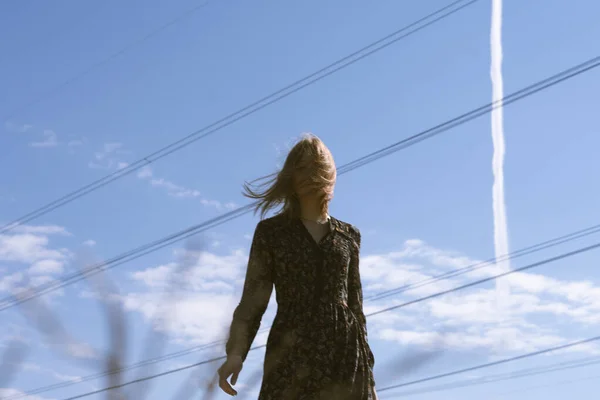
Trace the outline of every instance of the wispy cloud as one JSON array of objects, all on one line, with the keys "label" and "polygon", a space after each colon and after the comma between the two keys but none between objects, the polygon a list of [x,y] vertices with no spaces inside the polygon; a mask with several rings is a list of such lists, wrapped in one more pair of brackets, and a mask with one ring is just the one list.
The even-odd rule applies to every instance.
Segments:
[{"label": "wispy cloud", "polygon": [[30,131],[33,127],[32,125],[28,124],[16,124],[12,122],[7,122],[4,124],[6,132],[15,133],[24,133]]},{"label": "wispy cloud", "polygon": [[162,178],[152,178],[149,183],[153,186],[162,188],[166,190],[169,196],[182,198],[199,197],[200,195],[200,191],[194,189],[190,189],[177,185],[170,181],[166,180]]},{"label": "wispy cloud", "polygon": [[137,177],[148,182],[151,186],[165,190],[169,196],[177,198],[197,198],[201,204],[221,210],[222,209],[232,209],[237,206],[233,203],[223,203],[219,201],[205,198],[201,196],[201,192],[195,189],[191,189],[174,183],[163,178],[156,177],[151,167],[149,166],[145,166],[138,171]]},{"label": "wispy cloud", "polygon": [[88,167],[95,169],[121,169],[125,163],[121,160],[119,156],[131,154],[131,152],[124,149],[123,143],[117,142],[110,142],[103,144],[102,148],[94,153],[94,159],[88,163]]},{"label": "wispy cloud", "polygon": [[45,275],[50,274],[61,274],[64,270],[64,263],[60,261],[53,259],[46,259],[35,262],[29,269],[29,273],[32,274],[37,274],[37,275],[41,274]]},{"label": "wispy cloud", "polygon": [[3,398],[17,398],[27,400],[52,400],[49,398],[33,395],[27,395],[22,391],[16,389],[10,388],[0,388],[0,396]]},{"label": "wispy cloud", "polygon": [[32,142],[30,144],[31,147],[46,148],[51,147],[55,147],[58,145],[58,141],[57,134],[52,130],[47,129],[42,132],[44,133],[43,134],[44,140],[40,141]]},{"label": "wispy cloud", "polygon": [[22,363],[21,366],[22,370],[27,371],[40,373],[44,373],[49,375],[60,381],[67,382],[73,381],[78,382],[76,381],[81,381],[81,376],[68,375],[57,372],[54,369],[42,367],[41,365],[33,363]]},{"label": "wispy cloud", "polygon": [[27,225],[20,225],[11,229],[12,232],[24,233],[35,234],[52,235],[56,234],[60,235],[71,236],[71,234],[65,227],[54,225],[39,225],[35,226]]},{"label": "wispy cloud", "polygon": [[73,154],[77,152],[76,151],[86,145],[87,141],[88,140],[84,137],[80,137],[78,138],[72,139],[67,142],[67,146],[69,154]]},{"label": "wispy cloud", "polygon": [[137,174],[138,178],[148,181],[152,186],[160,188],[166,190],[169,196],[183,198],[200,197],[200,193],[198,190],[186,188],[182,186],[176,184],[163,178],[159,178],[155,177],[153,171],[149,166],[144,166]]}]

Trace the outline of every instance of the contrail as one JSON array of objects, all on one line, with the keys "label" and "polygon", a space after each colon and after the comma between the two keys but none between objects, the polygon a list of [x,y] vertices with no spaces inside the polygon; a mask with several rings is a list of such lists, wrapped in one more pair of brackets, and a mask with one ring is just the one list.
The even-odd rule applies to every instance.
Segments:
[{"label": "contrail", "polygon": [[[510,261],[501,259],[502,255],[509,253],[508,235],[504,187],[504,164],[505,146],[503,120],[503,108],[501,102],[492,112],[491,116],[493,147],[493,155],[492,166],[494,178],[493,189],[493,207],[494,229],[495,256],[502,261],[497,264],[504,272],[510,270]],[[492,0],[491,30],[490,35],[491,65],[490,75],[491,75],[493,101],[500,101],[504,97],[503,88],[502,61],[502,0]],[[498,280],[496,284],[497,293],[499,300],[509,294],[510,289],[506,282]]]}]

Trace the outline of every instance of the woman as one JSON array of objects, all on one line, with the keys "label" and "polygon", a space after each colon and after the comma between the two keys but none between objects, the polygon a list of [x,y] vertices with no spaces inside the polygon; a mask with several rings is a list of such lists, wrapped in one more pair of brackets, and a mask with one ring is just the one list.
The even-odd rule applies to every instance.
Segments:
[{"label": "woman", "polygon": [[336,169],[332,155],[320,139],[313,135],[305,135],[291,150],[281,171],[264,183],[262,192],[245,185],[246,196],[258,200],[256,210],[261,210],[261,217],[279,204],[283,207],[277,216],[261,220],[255,228],[241,301],[235,310],[226,347],[227,359],[219,369],[219,384],[222,390],[231,395],[238,394],[227,380],[231,375],[231,384],[235,384],[249,349],[256,335],[274,286],[276,290],[278,310],[268,338],[259,400],[370,400],[377,399],[373,374],[374,358],[367,341],[366,321],[362,306],[362,293],[359,269],[360,232],[357,228],[328,215],[328,205],[332,198],[336,177]]}]

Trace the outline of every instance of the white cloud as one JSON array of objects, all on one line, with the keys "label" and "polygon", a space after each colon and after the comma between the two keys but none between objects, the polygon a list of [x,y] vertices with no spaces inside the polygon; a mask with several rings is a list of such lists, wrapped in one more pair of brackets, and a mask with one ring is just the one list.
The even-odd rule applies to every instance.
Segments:
[{"label": "white cloud", "polygon": [[87,240],[82,243],[85,246],[89,247],[93,247],[97,244],[96,243],[95,241],[90,239],[91,240]]},{"label": "white cloud", "polygon": [[47,259],[43,260],[40,260],[34,263],[29,269],[30,274],[42,275],[51,274],[61,274],[64,270],[64,263],[60,261],[53,259]]},{"label": "white cloud", "polygon": [[[442,346],[446,349],[463,351],[476,350],[499,354],[510,353],[523,353],[579,340],[573,328],[600,324],[600,287],[589,281],[568,281],[531,273],[517,273],[503,278],[512,289],[504,306],[508,312],[498,313],[495,287],[475,287],[415,304],[369,318],[369,336],[373,340],[425,347]],[[121,299],[127,310],[140,313],[148,321],[158,316],[157,329],[169,333],[179,343],[202,343],[223,337],[240,294],[245,272],[247,253],[239,250],[224,254],[209,252],[187,252],[192,267],[183,279],[187,285],[176,289],[180,297],[176,304],[165,304],[164,293],[178,265],[173,262],[135,272],[131,277],[141,286]],[[366,298],[381,291],[409,284],[417,284],[439,273],[475,264],[479,261],[456,252],[437,249],[419,240],[409,240],[397,251],[381,254],[365,254],[361,259],[361,275]],[[461,285],[467,282],[499,272],[491,266],[444,281],[440,281],[384,299],[365,302],[365,313],[370,313],[414,299]],[[572,351],[597,352],[595,345],[574,347]],[[265,316],[263,326],[269,323]],[[181,250],[175,256],[181,257]]]},{"label": "white cloud", "polygon": [[[371,291],[382,291],[408,285],[416,285],[432,277],[423,266],[422,264],[412,262],[406,257],[411,251],[410,245],[407,245],[407,250],[399,252],[391,252],[386,254],[372,255],[366,255],[361,258],[361,277],[365,282],[365,289]],[[453,280],[444,280],[410,290],[409,294],[424,296],[451,288],[457,283]]]},{"label": "white cloud", "polygon": [[102,147],[102,149],[94,153],[94,155],[96,160],[103,160],[110,156],[111,154],[115,153],[123,148],[123,144],[119,142],[112,142],[108,143],[105,143]]},{"label": "white cloud", "polygon": [[199,197],[201,193],[197,190],[185,188],[181,186],[175,184],[162,178],[153,178],[149,180],[152,186],[164,188],[170,196],[175,197],[184,198],[195,197]]},{"label": "white cloud", "polygon": [[137,174],[138,178],[143,179],[152,178],[153,174],[152,168],[148,166],[144,166],[139,170]]},{"label": "white cloud", "polygon": [[[407,345],[421,344],[429,347],[433,340],[443,337],[445,346],[456,349],[484,349],[497,352],[526,352],[579,340],[570,333],[577,326],[584,328],[600,322],[597,316],[600,308],[600,288],[589,281],[580,282],[559,280],[539,274],[527,273],[515,273],[502,278],[511,289],[511,294],[503,300],[503,313],[498,312],[497,293],[493,287],[475,287],[460,291],[375,316],[370,323],[375,329],[375,337]],[[416,275],[418,282],[443,272],[476,264],[480,262],[457,253],[433,248],[421,241],[411,239],[400,251],[383,255],[363,256],[361,271],[365,287],[383,289],[410,283]],[[452,283],[444,281],[433,283],[433,293],[501,272],[494,266],[489,266],[452,279]],[[429,290],[423,290],[430,285],[415,291],[408,291],[396,296],[366,304],[367,313],[403,303],[412,299],[430,294]],[[434,326],[451,327],[455,332],[441,334],[435,332]],[[572,351],[597,351],[593,345],[575,347]],[[414,317],[404,322],[391,319],[392,314],[400,314],[405,317]],[[539,324],[542,316],[550,317],[553,324]]]},{"label": "white cloud", "polygon": [[46,148],[47,147],[56,147],[58,144],[57,136],[55,132],[47,129],[43,131],[44,140],[35,142],[31,142],[30,145],[32,147]]},{"label": "white cloud", "polygon": [[15,124],[11,122],[6,122],[5,125],[5,130],[12,133],[23,133],[27,132],[33,128],[33,126],[29,124],[20,124],[22,125]]},{"label": "white cloud", "polygon": [[139,170],[137,175],[139,179],[147,180],[152,186],[162,188],[166,190],[169,196],[176,197],[184,198],[189,197],[199,197],[201,193],[197,190],[189,189],[162,178],[156,178],[153,173],[151,167],[145,166]]},{"label": "white cloud", "polygon": [[23,273],[19,272],[14,272],[14,273],[4,276],[0,279],[0,292],[4,292],[13,293],[14,290],[18,288],[23,281],[24,277]]},{"label": "white cloud", "polygon": [[[205,343],[212,340],[221,339],[226,325],[229,321],[233,308],[232,296],[228,294],[203,293],[199,292],[195,294],[187,294],[181,297],[174,306],[165,304],[163,297],[156,293],[136,293],[128,295],[122,300],[126,310],[140,312],[147,321],[153,321],[158,331],[170,334],[177,342],[190,344],[199,343]],[[168,313],[166,308],[168,306]]]},{"label": "white cloud", "polygon": [[[0,292],[15,294],[22,293],[26,288],[56,281],[52,276],[63,272],[72,255],[66,248],[55,248],[50,245],[50,235],[69,235],[68,231],[61,226],[21,226],[8,233],[0,234],[0,262],[8,266],[0,270]],[[63,289],[51,292],[50,297],[63,296]],[[25,264],[26,268],[22,268],[19,264]]]},{"label": "white cloud", "polygon": [[72,343],[67,343],[66,348],[68,354],[74,357],[82,359],[97,359],[98,356],[94,349],[88,344],[84,343],[70,342]]},{"label": "white cloud", "polygon": [[43,370],[43,369],[40,365],[32,363],[27,362],[23,362],[20,364],[20,368],[25,371],[29,371],[38,372]]},{"label": "white cloud", "polygon": [[447,333],[432,331],[404,330],[385,328],[378,332],[379,338],[398,343],[404,346],[415,346],[429,348],[448,348],[460,350],[482,350],[495,353],[509,352],[526,353],[545,348],[557,346],[565,342],[561,336],[540,334],[537,330],[528,331],[516,326],[508,327],[499,326],[485,328],[480,330],[452,332]]},{"label": "white cloud", "polygon": [[40,365],[32,363],[21,363],[20,366],[22,371],[42,373],[47,374],[51,376],[60,381],[67,382],[81,382],[83,377],[78,376],[63,374],[60,373],[51,368],[45,368]]},{"label": "white cloud", "polygon": [[16,234],[14,235],[0,235],[0,261],[6,261],[24,263],[33,263],[42,260],[62,260],[66,259],[69,253],[66,249],[52,249],[48,248],[49,242],[49,238],[45,236],[30,234]]},{"label": "white cloud", "polygon": [[[58,281],[57,280],[50,276],[44,275],[39,275],[37,276],[31,276],[29,279],[30,285],[33,287],[39,287],[39,286],[51,283],[55,283]],[[53,291],[53,295],[57,293],[57,291]]]},{"label": "white cloud", "polygon": [[208,199],[201,197],[200,191],[182,186],[165,179],[156,177],[151,167],[149,166],[145,166],[138,171],[137,176],[139,179],[147,181],[152,186],[165,190],[169,196],[177,198],[197,198],[201,204],[209,207],[213,207],[219,210],[228,209],[226,210],[231,210],[237,207],[237,204],[231,202],[225,203],[215,200]]},{"label": "white cloud", "polygon": [[126,163],[119,159],[117,156],[130,154],[131,152],[123,149],[123,144],[119,142],[103,143],[102,149],[94,153],[94,159],[88,163],[88,167],[95,169],[122,169]]},{"label": "white cloud", "polygon": [[[200,290],[216,281],[220,281],[225,284],[231,289],[233,289],[233,283],[242,276],[244,272],[243,267],[247,261],[247,255],[240,250],[236,250],[227,255],[219,255],[208,252],[197,252],[187,251],[185,256],[190,259],[192,264],[186,272],[185,277],[185,283],[188,290]],[[178,264],[174,263],[170,263],[160,266],[146,269],[132,274],[133,279],[144,284],[149,287],[156,287],[165,288],[170,282],[170,278],[177,270]]]},{"label": "white cloud", "polygon": [[71,236],[71,233],[67,231],[64,227],[53,225],[45,225],[35,226],[25,225],[21,225],[15,227],[10,230],[13,232],[24,233],[37,234],[48,235],[57,234],[62,235]]},{"label": "white cloud", "polygon": [[9,388],[0,388],[0,396],[3,398],[18,398],[24,400],[50,400],[50,398],[38,396],[36,395],[25,395],[25,393],[17,389]]},{"label": "white cloud", "polygon": [[[158,330],[172,334],[176,341],[190,343],[200,343],[222,337],[236,301],[236,290],[241,287],[247,260],[247,253],[238,250],[225,255],[219,255],[209,252],[197,252],[189,251],[184,255],[178,250],[175,255],[179,259],[185,258],[190,267],[182,271],[175,262],[132,273],[132,278],[143,285],[143,290],[125,295],[122,300],[126,310],[140,312],[148,321],[157,318]],[[165,293],[172,281],[173,274],[185,274],[179,277],[183,283],[175,287],[177,295],[176,304],[165,304]]]},{"label": "white cloud", "polygon": [[57,372],[50,370],[49,371],[57,380],[67,382],[81,382],[83,377],[79,376],[61,374]]},{"label": "white cloud", "polygon": [[175,262],[170,264],[151,268],[142,271],[138,271],[132,274],[134,280],[143,282],[146,285],[150,287],[162,287],[166,286],[170,276],[174,271],[176,266]]}]

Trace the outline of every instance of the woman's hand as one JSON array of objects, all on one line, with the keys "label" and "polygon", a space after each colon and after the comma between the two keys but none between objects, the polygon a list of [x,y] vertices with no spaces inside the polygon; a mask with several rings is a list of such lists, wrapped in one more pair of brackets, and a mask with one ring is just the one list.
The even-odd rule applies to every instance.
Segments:
[{"label": "woman's hand", "polygon": [[[234,385],[236,384],[239,374],[242,371],[243,361],[241,356],[232,355],[228,357],[218,370],[219,380],[219,386],[223,391],[231,396],[237,396],[237,391],[235,391],[231,385]],[[231,384],[227,380],[231,375]]]}]

